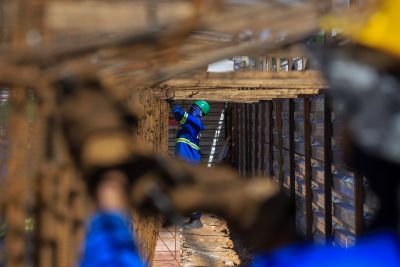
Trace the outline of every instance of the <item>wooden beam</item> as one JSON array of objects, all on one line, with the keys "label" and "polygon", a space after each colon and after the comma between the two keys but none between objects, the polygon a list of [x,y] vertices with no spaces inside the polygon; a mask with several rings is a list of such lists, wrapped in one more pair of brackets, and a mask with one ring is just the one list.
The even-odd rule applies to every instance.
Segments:
[{"label": "wooden beam", "polygon": [[171,3],[163,2],[147,1],[141,2],[137,1],[83,2],[58,1],[48,3],[45,15],[45,23],[48,28],[55,31],[76,31],[93,33],[94,32],[109,32],[134,30],[138,31],[147,29],[153,23],[156,25],[175,23],[192,18],[196,15],[195,5],[188,2],[177,2]]},{"label": "wooden beam", "polygon": [[274,174],[273,164],[274,160],[273,148],[274,144],[274,139],[273,130],[274,126],[273,113],[273,101],[268,101],[268,133],[269,137],[268,150],[269,172],[269,175],[271,179],[273,178]]},{"label": "wooden beam", "polygon": [[333,133],[332,118],[332,113],[329,101],[330,101],[329,97],[325,94],[324,101],[324,204],[325,228],[325,237],[327,246],[333,237],[332,216],[332,187],[333,183],[332,170],[332,137]]},{"label": "wooden beam", "polygon": [[250,127],[251,121],[251,111],[250,104],[245,104],[246,115],[245,116],[245,152],[245,176],[248,177],[250,172],[250,165],[251,159],[250,155],[251,151],[250,152],[251,142],[251,131]]},{"label": "wooden beam", "polygon": [[282,115],[283,105],[282,101],[276,101],[276,112],[276,119],[278,143],[277,151],[278,175],[279,184],[282,189],[283,189],[284,180],[283,163],[284,165],[283,152],[283,120]]},{"label": "wooden beam", "polygon": [[358,172],[357,171],[354,175],[354,189],[355,221],[355,233],[358,238],[362,233],[364,229],[364,204],[365,192],[363,180],[364,180],[363,176]]},{"label": "wooden beam", "polygon": [[289,166],[290,176],[290,195],[293,200],[295,206],[295,191],[296,193],[295,182],[296,179],[295,174],[295,117],[294,119],[295,111],[295,104],[294,102],[291,98],[289,101],[289,162],[290,168]]},{"label": "wooden beam", "polygon": [[220,87],[251,88],[318,88],[322,89],[327,88],[327,84],[322,77],[320,71],[315,71],[299,72],[295,71],[291,72],[262,72],[249,71],[245,72],[217,73],[202,73],[176,78],[162,83],[161,86],[180,88],[184,89],[186,88],[190,89],[194,87],[207,87],[211,88]]},{"label": "wooden beam", "polygon": [[260,103],[257,103],[254,108],[255,108],[255,114],[254,116],[255,120],[254,126],[255,124],[254,131],[255,135],[254,140],[254,169],[253,176],[260,175],[260,149],[261,144],[260,141],[260,115],[259,117],[260,109]]},{"label": "wooden beam", "polygon": [[311,138],[311,104],[309,98],[304,98],[304,108],[303,112],[304,120],[304,135],[305,157],[305,173],[304,177],[305,181],[305,187],[306,221],[306,236],[308,240],[312,240],[313,215],[312,206],[312,172],[311,159],[312,155]]},{"label": "wooden beam", "polygon": [[242,101],[257,102],[263,100],[289,98],[295,98],[299,95],[314,95],[319,93],[321,91],[318,89],[276,89],[254,90],[221,89],[216,90],[180,90],[158,91],[156,94],[159,98],[164,99],[171,97],[177,100],[185,100],[202,99],[210,101],[214,101],[235,102],[237,101],[242,102]]},{"label": "wooden beam", "polygon": [[261,164],[260,175],[264,176],[265,175],[266,165],[266,148],[265,150],[266,144],[266,137],[267,133],[266,129],[267,121],[267,114],[266,103],[267,102],[263,101],[261,103],[261,113],[260,117],[261,123],[260,128],[261,126],[261,141],[260,146],[261,144],[261,149],[260,154],[261,152],[261,159],[260,157]]}]

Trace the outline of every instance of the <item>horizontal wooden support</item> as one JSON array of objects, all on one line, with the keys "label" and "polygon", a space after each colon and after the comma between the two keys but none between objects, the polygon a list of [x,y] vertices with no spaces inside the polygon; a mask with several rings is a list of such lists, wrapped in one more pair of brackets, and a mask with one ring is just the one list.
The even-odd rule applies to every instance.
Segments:
[{"label": "horizontal wooden support", "polygon": [[240,101],[253,102],[263,100],[269,100],[279,98],[294,98],[300,95],[314,95],[319,93],[321,91],[318,89],[268,89],[246,90],[242,90],[227,88],[222,89],[192,90],[161,90],[157,92],[158,97],[165,99],[169,97],[179,100],[185,100],[202,99],[212,101],[216,101],[235,102]]},{"label": "horizontal wooden support", "polygon": [[148,29],[151,24],[161,25],[173,23],[185,20],[194,17],[196,13],[195,6],[188,2],[176,2],[172,3],[164,2],[128,1],[93,2],[93,1],[76,2],[64,1],[63,2],[57,1],[48,4],[45,15],[45,24],[50,29],[60,31],[101,32],[116,32]]},{"label": "horizontal wooden support", "polygon": [[174,79],[164,82],[161,86],[176,88],[186,88],[190,90],[194,87],[215,87],[252,88],[279,88],[308,89],[306,88],[322,89],[327,88],[327,85],[321,76],[320,72],[316,71],[310,71],[302,72],[298,71],[284,72],[259,72],[253,71],[247,72],[214,73],[205,73],[195,74],[191,76],[187,76]]},{"label": "horizontal wooden support", "polygon": [[[290,99],[297,98],[300,96],[298,95],[287,95],[283,96],[271,96],[268,98],[261,98],[263,99],[257,98],[208,98],[204,99],[204,100],[209,101],[223,102],[236,103],[256,103],[262,101],[272,100],[277,99]],[[190,99],[175,99],[178,100],[195,100],[192,98]]]}]

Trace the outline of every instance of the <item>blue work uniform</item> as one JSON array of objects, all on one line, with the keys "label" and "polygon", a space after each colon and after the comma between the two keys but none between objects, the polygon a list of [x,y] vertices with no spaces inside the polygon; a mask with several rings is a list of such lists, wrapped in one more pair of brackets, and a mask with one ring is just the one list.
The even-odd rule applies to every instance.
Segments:
[{"label": "blue work uniform", "polygon": [[279,249],[273,252],[264,254],[257,257],[250,267],[338,267],[384,267],[396,267],[400,266],[400,244],[399,235],[394,232],[379,232],[379,233],[368,235],[360,239],[355,246],[347,249],[330,246],[318,246],[310,244],[302,244],[294,245]]},{"label": "blue work uniform", "polygon": [[133,239],[133,235],[129,227],[129,220],[127,215],[116,212],[99,212],[90,219],[85,240],[83,257],[80,262],[79,266],[84,267],[103,267],[107,266],[124,267],[145,267],[138,255],[136,246]]},{"label": "blue work uniform", "polygon": [[177,103],[172,106],[172,112],[175,118],[180,125],[181,129],[178,131],[176,139],[176,155],[183,160],[193,164],[199,164],[201,159],[199,139],[199,135],[205,128],[200,116],[195,116],[198,114],[190,114],[181,108]]}]

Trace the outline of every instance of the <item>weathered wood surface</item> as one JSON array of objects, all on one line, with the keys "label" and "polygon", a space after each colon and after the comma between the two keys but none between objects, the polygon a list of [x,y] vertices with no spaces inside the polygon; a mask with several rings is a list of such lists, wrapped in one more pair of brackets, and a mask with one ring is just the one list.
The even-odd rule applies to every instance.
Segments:
[{"label": "weathered wood surface", "polygon": [[[318,30],[318,14],[313,6],[307,5],[296,6],[264,5],[255,6],[249,5],[236,6],[235,12],[229,12],[231,8],[224,8],[222,13],[215,15],[206,12],[202,13],[202,9],[196,6],[196,12],[187,12],[192,14],[186,23],[180,23],[171,25],[165,22],[156,24],[160,27],[154,27],[152,20],[148,19],[147,26],[142,31],[138,28],[134,29],[118,28],[112,23],[102,23],[105,7],[99,4],[99,9],[94,8],[91,16],[98,16],[97,28],[102,29],[100,25],[105,24],[119,29],[110,36],[105,36],[94,33],[88,36],[83,32],[70,36],[64,32],[64,39],[61,43],[58,37],[62,32],[51,38],[44,44],[39,42],[36,46],[15,50],[3,50],[2,59],[15,63],[51,65],[58,64],[66,60],[92,53],[105,48],[131,47],[131,51],[141,50],[140,46],[146,43],[153,48],[151,53],[164,62],[168,59],[175,59],[168,62],[170,67],[156,73],[154,82],[163,81],[183,72],[198,68],[219,59],[257,51],[261,53],[266,50],[274,49],[298,41],[312,33]],[[251,29],[255,33],[242,40],[235,38],[231,46],[223,48],[213,45],[205,45],[203,51],[209,51],[200,56],[196,53],[187,55],[183,54],[179,47],[184,47],[186,43],[195,41],[190,37],[193,32],[200,33],[205,30],[216,33],[221,32],[225,35],[230,32],[237,36],[246,29]],[[79,8],[79,4],[74,1],[69,4],[61,3],[48,6],[48,17],[55,17],[61,21],[68,21],[67,25],[77,25],[83,29],[86,20],[82,12],[89,12],[87,8]],[[115,7],[111,7],[108,16],[114,18],[118,22],[119,12],[125,13],[120,17],[129,17],[130,5],[141,5],[141,9],[147,6],[151,9],[152,5],[145,5],[134,2],[126,2],[122,5],[128,5],[124,12],[120,2],[116,2]],[[74,10],[71,15],[58,15],[63,8]],[[188,58],[190,62],[177,62],[177,59]],[[279,34],[283,29],[287,38],[281,38]],[[146,12],[157,14],[157,4],[152,12]],[[136,24],[129,19],[125,25]],[[75,12],[80,13],[80,18],[72,14]],[[176,12],[188,13],[177,8]],[[259,31],[269,29],[264,34]],[[303,23],[297,23],[300,18]],[[273,14],[265,17],[266,13]],[[166,56],[159,56],[165,52]],[[81,5],[90,5],[85,2]],[[80,40],[72,43],[71,40]],[[172,55],[178,53],[178,57]],[[139,47],[133,48],[134,44]],[[64,4],[68,6],[61,8]],[[113,8],[117,10],[113,13]],[[195,51],[199,51],[198,47]]]},{"label": "weathered wood surface", "polygon": [[311,95],[318,94],[320,90],[318,89],[269,89],[247,90],[242,90],[222,88],[215,88],[213,89],[203,90],[199,89],[187,90],[173,90],[166,92],[159,92],[158,95],[160,98],[165,99],[171,97],[177,100],[203,99],[210,101],[240,102],[257,102],[263,100],[269,100],[277,98],[295,98],[299,95]]},{"label": "weathered wood surface", "polygon": [[7,254],[7,266],[25,266],[27,253],[26,249],[25,232],[25,220],[28,215],[28,194],[32,180],[32,175],[29,166],[29,142],[30,128],[29,123],[26,117],[27,113],[27,91],[23,88],[19,88],[12,91],[10,97],[10,114],[12,114],[9,121],[8,136],[11,137],[8,150],[8,169],[6,181],[6,193],[5,191],[7,233],[5,243]]},{"label": "weathered wood surface", "polygon": [[278,98],[294,98],[300,95],[314,95],[327,88],[327,84],[323,79],[320,72],[316,71],[294,72],[267,72],[246,71],[242,72],[218,73],[208,73],[206,72],[183,76],[163,82],[157,94],[161,98],[166,98],[170,97],[181,100],[190,99],[202,99],[214,101],[243,102],[257,102],[261,100],[268,100]]},{"label": "weathered wood surface", "polygon": [[201,219],[204,227],[197,229],[183,229],[182,236],[182,253],[181,266],[230,266],[245,266],[248,262],[250,258],[250,252],[233,239],[227,226],[225,221],[211,215],[203,215]]},{"label": "weathered wood surface", "polygon": [[178,2],[130,1],[114,1],[110,2],[90,1],[80,2],[70,1],[68,2],[64,1],[62,2],[50,2],[47,6],[45,17],[45,22],[49,29],[56,31],[77,31],[90,33],[104,31],[102,32],[139,31],[146,30],[150,26],[164,25],[174,23],[179,23],[185,20],[193,18],[197,12],[196,7],[193,3],[187,2]]},{"label": "weathered wood surface", "polygon": [[239,71],[241,72],[217,73],[207,73],[207,72],[175,78],[162,83],[161,86],[188,89],[195,87],[214,87],[257,88],[296,88],[294,89],[309,88],[322,89],[327,88],[327,85],[319,71],[307,71],[303,72],[299,71],[283,72]]},{"label": "weathered wood surface", "polygon": [[[135,110],[139,120],[138,128],[136,133],[148,151],[165,156],[168,152],[168,106],[166,102],[155,97],[154,89],[139,89],[130,87],[129,84],[125,84],[127,91],[126,97],[128,106]],[[158,218],[145,218],[140,216],[136,213],[133,213],[134,228],[138,242],[139,251],[141,256],[146,263],[151,263],[154,256],[155,249],[159,224]]]}]

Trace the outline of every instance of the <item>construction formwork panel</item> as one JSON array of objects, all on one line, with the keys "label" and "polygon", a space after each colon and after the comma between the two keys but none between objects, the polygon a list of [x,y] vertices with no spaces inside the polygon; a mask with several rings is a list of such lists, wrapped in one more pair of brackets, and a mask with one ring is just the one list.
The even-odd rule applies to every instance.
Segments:
[{"label": "construction formwork panel", "polygon": [[[299,232],[318,243],[332,242],[336,245],[345,247],[353,245],[358,234],[362,231],[361,226],[371,220],[377,208],[377,202],[364,180],[358,185],[354,183],[356,174],[344,166],[339,146],[341,135],[342,122],[330,109],[327,96],[322,94],[309,97],[292,99],[282,99],[252,104],[253,108],[249,109],[247,104],[231,104],[230,112],[236,112],[235,116],[230,113],[229,118],[235,117],[236,131],[229,132],[233,141],[240,149],[233,150],[233,154],[242,151],[249,151],[254,155],[260,156],[264,155],[264,159],[249,157],[243,158],[239,155],[231,155],[233,159],[240,159],[231,163],[245,176],[255,173],[261,173],[272,178],[294,197],[296,205],[296,221]],[[259,131],[254,135],[250,136],[254,143],[246,142],[248,138],[247,132],[239,130],[255,123],[263,127],[255,127]],[[240,110],[246,111],[241,117]],[[245,168],[252,165],[251,169]]]},{"label": "construction formwork panel", "polygon": [[[83,183],[70,160],[61,132],[57,132],[51,139],[47,132],[43,130],[44,115],[38,107],[35,91],[1,87],[0,93],[0,266],[6,266],[4,251],[7,251],[7,264],[14,267],[17,261],[23,266],[72,266],[77,264],[81,252],[85,222],[93,209]],[[165,155],[167,151],[168,111],[166,103],[155,97],[152,90],[144,90],[131,89],[128,105],[132,105],[136,108],[140,105],[139,123],[137,133],[146,145],[149,151]],[[144,262],[150,262],[154,252],[159,220],[142,218],[133,213],[133,229],[137,238],[139,250]],[[22,146],[18,152],[17,156],[26,155],[21,162],[20,168],[17,172],[10,167],[10,162],[17,160],[8,155],[13,152],[15,156],[16,150],[10,151],[10,144],[15,146],[15,140],[19,140]],[[26,96],[22,114],[18,114],[12,101],[16,90]],[[22,215],[22,225],[14,229],[18,225],[14,220],[19,218],[5,215],[5,210],[15,214],[16,209],[11,209],[14,200],[19,198],[18,208]],[[24,189],[24,195],[11,195],[10,186]],[[27,131],[16,132],[15,116],[18,116],[18,126],[23,125]],[[4,250],[4,240],[8,245],[14,250]],[[27,139],[15,139],[23,132]],[[11,175],[19,172],[20,175]],[[27,176],[21,175],[27,172]]]}]

